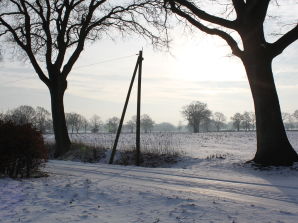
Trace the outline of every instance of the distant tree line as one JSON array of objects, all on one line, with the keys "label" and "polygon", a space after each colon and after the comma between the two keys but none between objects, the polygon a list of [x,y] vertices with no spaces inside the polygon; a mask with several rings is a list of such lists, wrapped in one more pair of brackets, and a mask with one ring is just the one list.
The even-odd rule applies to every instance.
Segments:
[{"label": "distant tree line", "polygon": [[52,131],[52,123],[51,116],[50,112],[45,109],[44,108],[39,106],[35,108],[32,107],[27,105],[23,105],[11,110],[9,110],[5,113],[0,113],[0,120],[6,121],[10,121],[18,125],[22,125],[30,123],[38,130],[43,133],[45,133],[48,131]]},{"label": "distant tree line", "polygon": [[[174,125],[168,122],[157,123],[147,114],[143,114],[141,117],[141,129],[143,133],[158,132],[192,132],[196,133],[201,132],[238,131],[256,131],[256,120],[254,112],[249,112],[245,111],[242,113],[236,112],[227,122],[227,118],[222,112],[212,112],[208,107],[206,103],[195,101],[183,107],[182,114],[187,121],[187,125],[185,125],[180,121],[177,126]],[[39,106],[35,108],[27,105],[22,105],[3,113],[0,112],[0,120],[11,121],[17,124],[22,124],[31,123],[35,128],[43,133],[53,133],[53,126],[50,112],[44,108]],[[99,115],[94,115],[89,119],[75,112],[66,113],[66,121],[69,134],[70,133],[116,133],[119,122],[119,117],[112,117],[103,122]],[[285,127],[288,130],[298,129],[298,109],[292,114],[284,112],[282,114]],[[136,116],[132,116],[124,125],[122,131],[128,133],[135,133],[136,127]]]},{"label": "distant tree line", "polygon": [[[244,111],[242,114],[238,112],[233,115],[230,119],[231,121],[227,123],[227,118],[223,113],[219,112],[213,112],[208,108],[207,104],[199,101],[195,101],[183,107],[181,112],[186,121],[188,122],[187,127],[189,130],[195,133],[201,132],[220,131],[252,131],[256,130],[256,117],[254,112]],[[298,109],[292,113],[294,114],[286,113],[282,113],[284,125],[287,130],[292,130],[298,128]],[[181,125],[180,128],[184,128]],[[179,124],[177,128],[179,129]]]},{"label": "distant tree line", "polygon": [[[0,120],[6,121],[10,121],[16,124],[20,125],[30,123],[38,130],[44,134],[53,132],[53,128],[51,116],[50,112],[44,108],[39,106],[35,108],[27,105],[22,105],[3,113],[0,112]],[[119,123],[119,117],[112,117],[104,122],[99,116],[95,114],[89,119],[88,119],[82,115],[75,112],[65,113],[67,128],[69,133],[87,133],[89,132],[94,133],[105,132],[112,133],[116,133]],[[141,128],[144,133],[148,133],[154,131],[176,131],[176,127],[169,123],[164,123],[156,124],[148,114],[143,114],[141,117]],[[130,120],[125,123],[123,130],[125,132],[134,133],[136,128],[136,116],[133,116]]]}]

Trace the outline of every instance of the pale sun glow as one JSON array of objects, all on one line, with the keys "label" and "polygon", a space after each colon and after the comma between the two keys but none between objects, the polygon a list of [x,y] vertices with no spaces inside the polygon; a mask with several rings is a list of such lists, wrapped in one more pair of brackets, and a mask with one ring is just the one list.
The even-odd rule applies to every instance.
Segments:
[{"label": "pale sun glow", "polygon": [[219,43],[215,40],[203,39],[200,43],[194,45],[190,42],[182,45],[178,45],[174,53],[175,55],[175,63],[173,69],[173,71],[175,78],[184,80],[193,81],[240,81],[245,79],[245,74],[243,66],[238,58],[229,56],[230,51],[228,47],[224,46],[221,42]]}]

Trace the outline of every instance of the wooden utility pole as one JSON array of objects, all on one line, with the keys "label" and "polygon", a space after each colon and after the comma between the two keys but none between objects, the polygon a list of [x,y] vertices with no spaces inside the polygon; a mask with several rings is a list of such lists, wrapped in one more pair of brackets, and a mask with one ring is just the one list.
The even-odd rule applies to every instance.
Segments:
[{"label": "wooden utility pole", "polygon": [[138,167],[140,164],[140,123],[141,105],[141,86],[142,68],[142,64],[143,58],[142,51],[140,51],[139,54],[139,61],[138,78],[138,83],[137,100],[137,115],[136,132],[136,163],[135,163]]},{"label": "wooden utility pole", "polygon": [[[143,61],[142,55],[142,51],[140,51],[139,54],[135,67],[133,74],[128,91],[126,99],[124,106],[119,124],[117,131],[116,136],[112,150],[111,156],[110,157],[109,164],[112,164],[114,159],[115,154],[121,131],[127,108],[131,92],[135,78],[136,74],[139,68],[139,71],[138,76],[139,74],[138,82],[141,82],[140,77],[142,66],[142,59]],[[139,165],[139,159],[138,157],[140,156],[140,113],[139,115],[139,120],[137,117],[137,123],[139,123],[139,125],[137,124],[138,127],[136,128],[139,128],[139,136],[136,137],[136,148],[138,148],[138,150],[136,158],[136,165]],[[140,100],[139,95],[140,89],[139,91],[140,85],[138,88],[138,103]],[[140,111],[139,102],[138,105],[137,111],[141,112]]]}]

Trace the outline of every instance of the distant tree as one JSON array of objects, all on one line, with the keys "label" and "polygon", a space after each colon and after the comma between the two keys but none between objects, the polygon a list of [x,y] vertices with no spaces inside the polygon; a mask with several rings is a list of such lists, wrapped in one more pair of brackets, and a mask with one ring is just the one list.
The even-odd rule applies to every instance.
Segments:
[{"label": "distant tree", "polygon": [[77,114],[73,113],[66,113],[65,115],[67,127],[68,127],[68,131],[71,131],[71,133],[74,133],[76,119],[75,121],[76,117],[74,116]]},{"label": "distant tree", "polygon": [[282,112],[282,118],[284,125],[287,130],[289,130],[293,128],[294,128],[294,119],[295,119],[293,115],[289,113],[285,112]]},{"label": "distant tree", "polygon": [[30,106],[26,105],[22,105],[12,110],[8,111],[6,115],[6,119],[10,120],[16,124],[21,125],[30,123],[34,126],[36,126],[36,112],[34,108]]},{"label": "distant tree", "polygon": [[245,131],[249,131],[252,125],[252,123],[251,116],[249,112],[244,112],[242,115],[242,123],[241,123],[243,128]]},{"label": "distant tree", "polygon": [[82,125],[85,133],[87,133],[87,130],[89,126],[89,124],[88,120],[84,117],[82,115]]},{"label": "distant tree", "polygon": [[108,119],[105,125],[106,128],[109,133],[116,133],[117,131],[118,126],[120,121],[120,119],[116,117],[111,117],[113,118]]},{"label": "distant tree", "polygon": [[240,131],[241,121],[242,123],[243,117],[240,113],[235,113],[233,117],[231,117],[231,119],[233,123],[234,129],[235,127],[237,131]]},{"label": "distant tree", "polygon": [[295,118],[291,113],[288,119],[288,126],[285,128],[290,129],[294,129],[295,127]]},{"label": "distant tree", "polygon": [[154,126],[154,122],[150,116],[146,114],[143,114],[141,117],[141,128],[143,129],[145,133],[151,132]]},{"label": "distant tree", "polygon": [[77,133],[79,133],[80,129],[82,129],[84,126],[84,121],[85,117],[80,114],[76,114],[76,119],[75,128]]},{"label": "distant tree", "polygon": [[215,112],[213,115],[214,124],[218,132],[219,131],[221,131],[219,130],[223,127],[225,122],[226,122],[226,118],[224,114],[220,112]]},{"label": "distant tree", "polygon": [[284,122],[288,121],[287,120],[290,115],[290,113],[286,112],[282,112],[282,121]]},{"label": "distant tree", "polygon": [[45,133],[48,126],[49,122],[51,122],[50,115],[51,115],[49,111],[42,107],[38,106],[36,109],[35,120],[36,118],[36,125],[37,129],[43,133]]},{"label": "distant tree", "polygon": [[[282,26],[282,17],[287,17],[287,10],[280,10],[281,14],[273,16],[279,19],[277,24],[272,24],[272,16],[268,13],[270,4],[279,6],[278,1],[268,0],[240,0],[218,1],[214,0],[210,1],[192,0],[164,0],[164,7],[179,17],[179,18],[198,30],[210,35],[215,36],[226,42],[230,48],[233,55],[240,59],[244,66],[251,90],[256,114],[257,138],[257,150],[253,161],[259,164],[268,165],[291,165],[298,160],[298,156],[289,141],[282,122],[281,115],[280,105],[276,89],[272,67],[273,60],[298,39],[298,29],[297,18],[291,17],[287,25]],[[272,28],[276,26],[279,30],[278,35],[275,35],[275,39],[268,41],[268,27]],[[298,1],[279,1],[285,4],[294,4]]]},{"label": "distant tree", "polygon": [[[68,85],[67,78],[76,62],[84,49],[86,42],[91,42],[106,37],[130,35],[136,33],[143,37],[148,38],[154,44],[159,46],[168,44],[167,33],[165,23],[161,17],[163,10],[159,2],[151,0],[127,0],[123,1],[101,0],[0,0],[0,39],[21,50],[21,54],[27,56],[39,78],[48,88],[51,96],[52,118],[56,144],[56,156],[62,155],[69,150],[71,144],[68,133],[65,118],[63,98]],[[16,50],[10,50],[13,52],[19,52]]]},{"label": "distant tree", "polygon": [[294,118],[295,116],[296,121],[298,121],[298,110],[295,110],[293,114]]},{"label": "distant tree", "polygon": [[249,114],[251,121],[251,126],[252,130],[255,130],[256,126],[256,117],[254,112],[249,112]]},{"label": "distant tree", "polygon": [[79,132],[79,131],[83,126],[84,123],[83,122],[84,117],[81,115],[77,113],[73,113],[75,112],[71,113],[66,113],[66,119],[67,127],[68,125],[71,129],[71,132],[74,133],[74,129],[78,134]]},{"label": "distant tree", "polygon": [[97,115],[93,115],[90,120],[90,125],[92,134],[93,133],[98,133],[99,130],[102,124],[101,118]]},{"label": "distant tree", "polygon": [[[214,121],[210,118],[205,118],[204,120],[203,118],[200,129],[204,132],[208,132],[211,131],[213,122]],[[212,112],[211,115],[209,116],[212,116]]]},{"label": "distant tree", "polygon": [[133,133],[136,127],[136,116],[132,116],[132,118],[126,123],[126,127],[129,129],[130,133]]},{"label": "distant tree", "polygon": [[212,114],[210,110],[207,108],[207,104],[197,101],[195,101],[190,104],[183,107],[182,114],[188,122],[188,124],[192,129],[193,127],[193,132],[196,133],[200,132],[200,126],[203,120],[206,119],[210,118],[211,114]]}]

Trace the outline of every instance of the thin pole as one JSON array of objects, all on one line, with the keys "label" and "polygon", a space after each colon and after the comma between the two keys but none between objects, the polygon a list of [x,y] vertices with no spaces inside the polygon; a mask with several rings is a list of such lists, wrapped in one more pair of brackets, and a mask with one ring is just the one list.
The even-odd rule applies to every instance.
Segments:
[{"label": "thin pole", "polygon": [[128,91],[126,99],[122,113],[121,117],[117,131],[116,136],[113,147],[109,162],[109,164],[112,164],[113,162],[116,151],[117,146],[118,142],[122,127],[124,119],[128,104],[130,96],[134,81],[139,65],[141,58],[140,54],[139,54],[135,67],[133,74]]},{"label": "thin pole", "polygon": [[140,122],[141,104],[141,85],[142,69],[143,53],[141,50],[139,53],[140,61],[139,60],[138,84],[137,101],[137,115],[136,132],[136,166],[139,166],[140,164]]}]

